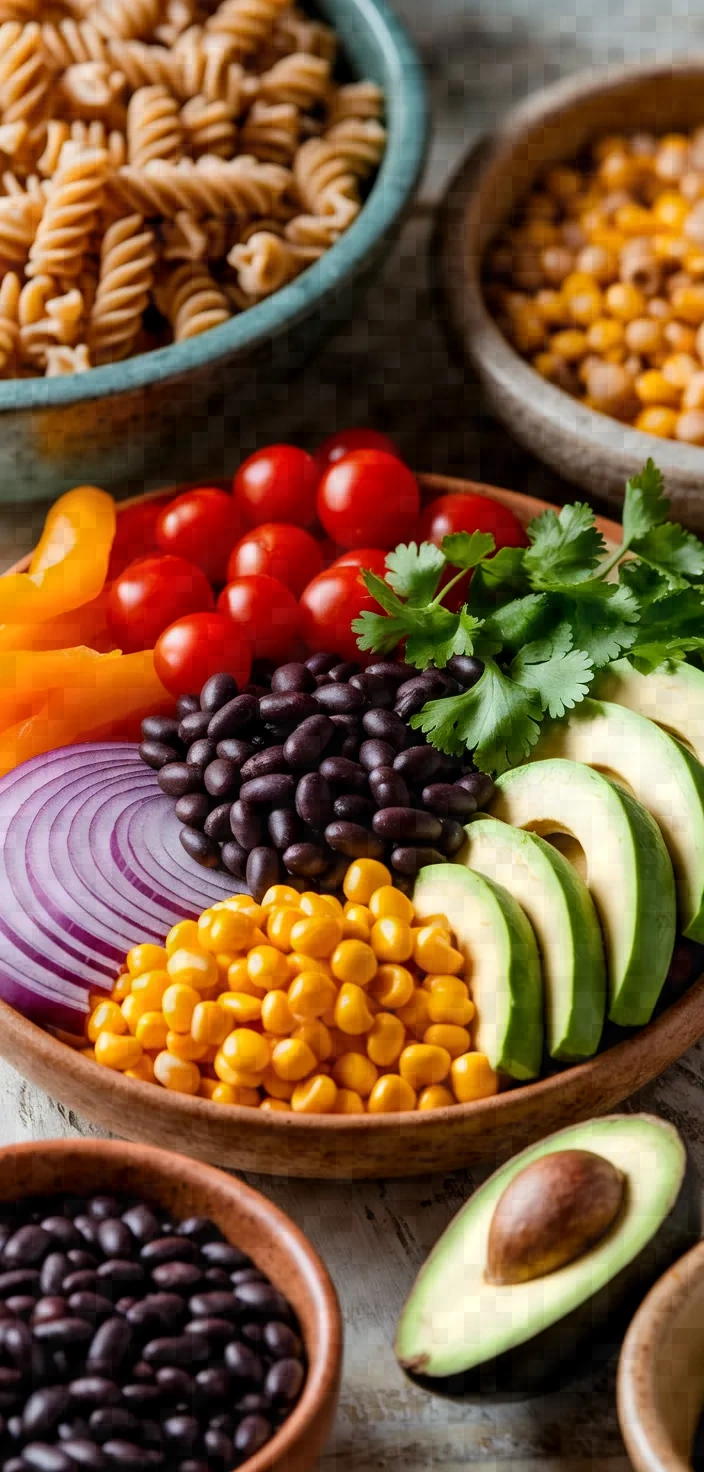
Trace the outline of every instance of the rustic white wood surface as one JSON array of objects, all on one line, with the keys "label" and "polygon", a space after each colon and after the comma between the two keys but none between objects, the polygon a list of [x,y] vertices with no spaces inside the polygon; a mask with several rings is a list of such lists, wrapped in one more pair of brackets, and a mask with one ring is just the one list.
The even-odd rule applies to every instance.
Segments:
[{"label": "rustic white wood surface", "polygon": [[[567,489],[521,451],[484,415],[474,387],[448,356],[442,328],[433,315],[427,258],[434,205],[458,160],[474,138],[526,92],[580,66],[689,51],[704,46],[704,15],[687,0],[633,0],[615,5],[608,0],[562,8],[527,0],[396,0],[419,42],[428,70],[435,120],[435,135],[421,197],[385,270],[369,292],[366,312],[339,335],[296,384],[276,389],[244,427],[215,424],[194,436],[191,473],[227,473],[243,453],[275,437],[309,443],[348,423],[371,422],[393,434],[410,462],[420,468],[472,476],[562,500]],[[407,1182],[342,1185],[257,1179],[254,1183],[292,1215],[313,1240],[330,1267],[342,1299],[347,1337],[344,1384],[335,1434],[322,1463],[325,1472],[455,1472],[478,1464],[488,1472],[625,1472],[628,1467],[614,1410],[613,1366],[591,1372],[564,1394],[513,1403],[458,1405],[429,1398],[407,1384],[394,1364],[391,1346],[396,1315],[427,1251],[473,1187],[469,1174]],[[25,1083],[16,1072],[0,1062],[0,1143],[93,1132],[90,1125]],[[700,1044],[629,1107],[655,1108],[682,1129],[700,1169],[704,1172],[704,1047]],[[28,550],[41,526],[45,507],[0,508],[0,568]],[[165,455],[163,481],[172,475]]]}]

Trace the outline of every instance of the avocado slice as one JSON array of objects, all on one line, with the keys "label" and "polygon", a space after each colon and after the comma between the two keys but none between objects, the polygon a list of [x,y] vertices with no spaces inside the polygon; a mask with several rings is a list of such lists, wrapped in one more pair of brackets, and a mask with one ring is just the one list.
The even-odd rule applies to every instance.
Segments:
[{"label": "avocado slice", "polygon": [[605,942],[610,1020],[623,1026],[640,1026],[649,1021],[667,975],[675,941],[676,913],[674,873],[658,826],[638,801],[607,778],[586,765],[565,760],[542,760],[508,772],[499,777],[491,814],[501,820],[551,839],[582,873],[597,910]]},{"label": "avocado slice", "polygon": [[486,1054],[493,1068],[519,1080],[528,1080],[540,1074],[543,1045],[543,1012],[542,977],[536,937],[521,907],[504,887],[457,864],[437,864],[421,870],[415,886],[413,901],[417,920],[441,913],[446,915],[465,959],[471,994],[477,1010],[474,1032],[476,1049]]},{"label": "avocado slice", "polygon": [[535,749],[538,759],[554,757],[585,763],[622,785],[638,799],[656,821],[664,839],[676,878],[679,929],[686,937],[697,942],[704,942],[704,767],[680,743],[647,718],[615,703],[586,700],[564,720],[550,727]]},{"label": "avocado slice", "polygon": [[[425,1388],[450,1396],[500,1389],[521,1392],[549,1388],[561,1380],[593,1336],[612,1347],[624,1324],[623,1319],[658,1275],[698,1237],[698,1196],[680,1136],[671,1124],[649,1115],[620,1115],[574,1125],[523,1151],[479,1187],[440,1238],[411,1290],[398,1325],[394,1351],[404,1371]],[[525,1167],[553,1153],[577,1149],[595,1153],[626,1176],[625,1202],[610,1231],[580,1257],[543,1276],[508,1284],[489,1283],[486,1274],[489,1234],[496,1207],[509,1184]]]},{"label": "avocado slice", "polygon": [[546,1032],[548,1052],[552,1058],[571,1062],[592,1056],[598,1048],[604,1020],[606,988],[606,970],[603,941],[594,904],[583,880],[560,852],[536,834],[517,829],[489,817],[479,817],[466,826],[467,842],[456,861],[500,884],[511,893],[526,914],[537,939],[545,989]]},{"label": "avocado slice", "polygon": [[612,664],[600,676],[594,691],[598,698],[624,706],[649,719],[674,736],[704,764],[704,671],[686,663],[670,663],[647,675],[640,674],[627,660],[623,659]]}]

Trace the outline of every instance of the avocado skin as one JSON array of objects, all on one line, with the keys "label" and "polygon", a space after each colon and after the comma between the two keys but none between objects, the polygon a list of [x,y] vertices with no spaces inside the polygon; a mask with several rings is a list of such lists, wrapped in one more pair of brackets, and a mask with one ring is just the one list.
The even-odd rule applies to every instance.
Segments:
[{"label": "avocado skin", "polygon": [[530,1339],[468,1371],[445,1377],[427,1377],[402,1364],[405,1375],[418,1387],[440,1397],[451,1399],[471,1399],[487,1395],[523,1397],[558,1390],[571,1380],[587,1373],[594,1365],[603,1365],[617,1351],[630,1319],[647,1292],[672,1263],[701,1239],[701,1190],[689,1154],[677,1201],[657,1232],[636,1257],[602,1289],[562,1319]]}]

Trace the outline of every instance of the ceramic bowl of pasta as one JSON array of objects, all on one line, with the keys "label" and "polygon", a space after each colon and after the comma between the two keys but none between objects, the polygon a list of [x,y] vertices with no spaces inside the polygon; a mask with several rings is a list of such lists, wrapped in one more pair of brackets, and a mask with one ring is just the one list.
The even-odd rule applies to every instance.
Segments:
[{"label": "ceramic bowl of pasta", "polygon": [[11,500],[49,496],[77,479],[117,487],[132,474],[163,468],[163,445],[184,446],[180,465],[186,465],[194,431],[245,418],[254,402],[295,372],[320,341],[352,314],[365,279],[382,257],[414,191],[424,155],[428,122],[422,76],[411,42],[383,0],[322,0],[314,14],[287,0],[89,0],[46,7],[36,0],[0,0],[0,497]]}]

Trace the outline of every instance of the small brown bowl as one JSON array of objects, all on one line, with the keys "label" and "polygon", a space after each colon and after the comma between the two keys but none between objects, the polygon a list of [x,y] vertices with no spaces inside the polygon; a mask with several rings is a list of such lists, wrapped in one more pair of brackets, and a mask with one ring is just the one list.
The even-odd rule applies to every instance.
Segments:
[{"label": "small brown bowl", "polygon": [[480,272],[486,249],[545,167],[573,159],[588,142],[605,133],[685,131],[704,123],[704,55],[683,60],[584,72],[538,92],[509,113],[499,129],[474,147],[452,180],[439,215],[432,257],[450,330],[479,377],[490,406],[520,442],[570,481],[617,507],[622,504],[625,482],[651,456],[662,470],[676,518],[699,532],[704,531],[704,448],[651,436],[592,410],[540,377],[506,340],[485,305]]},{"label": "small brown bowl", "polygon": [[307,1352],[308,1374],[299,1403],[270,1442],[240,1467],[240,1472],[308,1472],[317,1462],[333,1421],[338,1395],[342,1355],[342,1324],[335,1290],[322,1262],[294,1223],[259,1193],[220,1171],[167,1151],[143,1145],[86,1140],[44,1141],[0,1149],[0,1202],[28,1196],[103,1191],[140,1195],[181,1219],[194,1215],[210,1216],[229,1240],[248,1254],[289,1300],[299,1319]]},{"label": "small brown bowl", "polygon": [[621,1430],[635,1472],[692,1472],[692,1448],[699,1418],[704,1408],[704,1241],[675,1264],[652,1289],[633,1320],[623,1345],[618,1372],[618,1411]]}]

